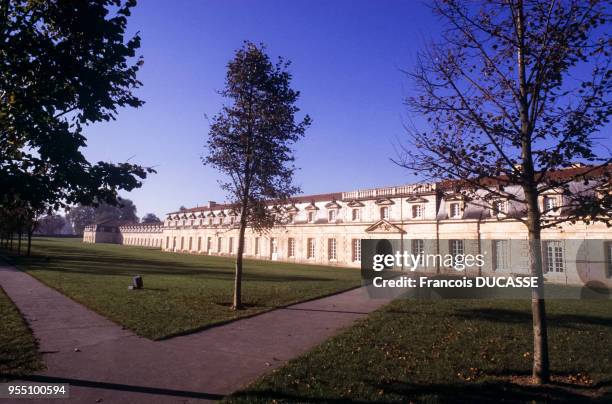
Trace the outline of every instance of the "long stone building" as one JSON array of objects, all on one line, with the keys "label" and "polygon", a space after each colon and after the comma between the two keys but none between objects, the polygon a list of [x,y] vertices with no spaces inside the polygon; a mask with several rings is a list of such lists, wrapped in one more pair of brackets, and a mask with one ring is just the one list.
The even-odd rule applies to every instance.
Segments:
[{"label": "long stone building", "polygon": [[[444,192],[439,184],[427,183],[294,197],[292,205],[279,207],[287,220],[262,235],[247,228],[245,239],[245,254],[247,258],[348,267],[361,267],[361,239],[395,240],[394,244],[414,253],[462,254],[483,253],[486,264],[477,271],[516,274],[527,272],[527,234],[525,226],[514,218],[522,214],[520,204],[501,200],[495,212],[464,201],[459,195]],[[102,223],[86,227],[84,242],[105,242],[157,248],[168,252],[230,256],[237,252],[239,214],[229,205],[210,202],[204,206],[168,213],[163,223],[141,224]],[[574,224],[566,223],[557,228],[544,230],[542,234],[546,279],[553,282],[579,284],[593,280],[612,287],[612,231],[603,224],[578,222]],[[543,210],[564,205],[564,195],[551,193],[541,196],[540,201]],[[438,266],[423,268],[424,272],[447,272],[453,269]],[[588,264],[584,264],[584,240],[590,240],[588,247]],[[563,209],[553,210],[545,220],[564,214]],[[475,275],[475,268],[467,268],[467,275]],[[513,191],[520,194],[520,187]]]}]

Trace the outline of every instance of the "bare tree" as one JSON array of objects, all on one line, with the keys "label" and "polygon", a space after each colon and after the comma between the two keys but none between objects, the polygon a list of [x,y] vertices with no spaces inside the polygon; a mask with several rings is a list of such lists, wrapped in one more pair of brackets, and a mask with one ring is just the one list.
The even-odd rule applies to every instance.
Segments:
[{"label": "bare tree", "polygon": [[[522,213],[513,218],[523,223],[528,231],[531,274],[538,277],[540,286],[532,290],[532,307],[534,342],[533,377],[536,383],[549,382],[549,368],[545,303],[541,285],[543,280],[540,235],[542,229],[565,222],[602,220],[610,224],[610,193],[601,191],[599,187],[610,187],[610,167],[609,134],[601,141],[597,134],[608,122],[610,114],[610,39],[605,29],[610,20],[602,1],[504,0],[460,1],[460,0],[435,1],[433,9],[446,25],[440,40],[431,44],[419,54],[416,70],[406,72],[415,84],[417,94],[406,101],[411,112],[426,117],[425,131],[415,121],[408,125],[409,143],[402,145],[397,163],[431,179],[446,179],[470,202],[497,211],[504,200],[523,205]],[[543,206],[542,197],[549,192],[560,194],[562,203]],[[586,164],[582,169],[565,170],[575,162]],[[506,192],[509,185],[519,186],[523,192]],[[578,182],[584,185],[579,193],[569,188]],[[563,214],[548,215],[551,211]],[[563,175],[555,174],[563,168]]]},{"label": "bare tree", "polygon": [[291,75],[287,70],[289,62],[281,58],[275,65],[270,60],[263,45],[258,46],[250,42],[245,42],[244,46],[235,53],[235,57],[228,65],[225,87],[220,93],[230,101],[212,120],[207,144],[208,155],[203,158],[203,162],[216,168],[229,178],[220,185],[228,192],[231,202],[239,213],[239,233],[233,306],[235,310],[242,308],[241,287],[245,229],[249,226],[258,231],[264,231],[278,222],[278,211],[267,206],[271,200],[281,204],[300,190],[292,184],[294,170],[292,145],[303,135],[311,120],[306,114],[301,122],[296,122],[295,115],[299,110],[295,105],[300,93],[290,87]]}]

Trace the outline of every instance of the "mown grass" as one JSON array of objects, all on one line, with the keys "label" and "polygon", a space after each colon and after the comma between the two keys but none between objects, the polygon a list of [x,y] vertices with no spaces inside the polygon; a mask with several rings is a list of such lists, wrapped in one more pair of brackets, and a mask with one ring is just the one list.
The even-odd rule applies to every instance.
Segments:
[{"label": "mown grass", "polygon": [[612,402],[612,301],[549,301],[549,338],[553,383],[545,387],[529,385],[532,355],[531,319],[529,301],[511,301],[440,300],[434,301],[398,300],[376,312],[343,333],[327,341],[312,351],[264,377],[245,389],[227,398],[226,402],[326,402],[421,402],[434,403],[467,402]]},{"label": "mown grass", "polygon": [[0,287],[0,381],[4,380],[2,375],[24,375],[29,374],[43,367],[42,360],[37,348],[37,343],[30,330],[22,318],[20,313],[2,289]]},{"label": "mown grass", "polygon": [[[78,239],[56,238],[36,238],[33,242],[32,258],[11,256],[15,265],[55,289],[142,336],[157,339],[201,329],[208,326],[251,315],[285,305],[352,288],[360,284],[359,270],[250,260],[246,260],[243,281],[243,300],[247,309],[236,312],[230,309],[234,276],[234,260],[230,258],[198,255],[167,253],[155,249],[107,244],[84,244]],[[128,288],[134,275],[143,275],[145,289],[131,292]]]}]

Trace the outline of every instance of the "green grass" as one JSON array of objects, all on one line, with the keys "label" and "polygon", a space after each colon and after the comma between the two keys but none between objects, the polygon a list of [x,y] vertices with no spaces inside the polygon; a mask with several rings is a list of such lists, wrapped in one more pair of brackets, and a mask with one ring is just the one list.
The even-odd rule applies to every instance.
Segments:
[{"label": "green grass", "polygon": [[2,375],[23,375],[31,373],[43,367],[41,358],[38,352],[36,342],[30,330],[22,318],[20,313],[2,289],[0,287],[0,381],[3,380]]},{"label": "green grass", "polygon": [[247,402],[407,402],[479,402],[502,401],[510,402],[589,401],[611,402],[612,368],[612,301],[548,301],[550,357],[554,383],[545,387],[529,385],[532,340],[529,301],[496,301],[452,300],[430,301],[398,300],[382,309],[284,367],[274,371],[225,401],[234,403]]},{"label": "green grass", "polygon": [[[16,266],[50,286],[99,313],[145,337],[158,339],[203,328],[208,326],[265,311],[280,306],[318,297],[360,285],[360,271],[352,269],[292,264],[251,260],[245,262],[243,281],[243,300],[247,309],[236,312],[229,308],[233,292],[234,264],[233,258],[167,253],[154,249],[106,244],[84,244],[79,239],[57,238],[36,238],[33,242],[32,258],[11,257]],[[145,290],[128,290],[133,275],[143,275]]]}]

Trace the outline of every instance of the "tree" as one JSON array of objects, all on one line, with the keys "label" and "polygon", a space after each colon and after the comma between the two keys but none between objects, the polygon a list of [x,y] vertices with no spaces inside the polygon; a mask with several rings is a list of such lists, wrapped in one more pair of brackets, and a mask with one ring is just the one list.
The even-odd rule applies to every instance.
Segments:
[{"label": "tree", "polygon": [[151,213],[147,213],[142,219],[141,222],[144,223],[154,223],[161,222],[161,221],[155,214]]},{"label": "tree", "polygon": [[268,207],[271,200],[281,204],[300,190],[292,184],[294,171],[292,145],[303,136],[311,121],[308,114],[298,123],[295,116],[299,110],[295,105],[300,93],[290,88],[292,75],[286,70],[291,63],[280,57],[275,65],[270,60],[263,45],[258,46],[247,41],[228,64],[225,86],[220,93],[230,101],[223,106],[221,112],[212,119],[207,143],[208,155],[203,158],[204,164],[215,167],[229,178],[220,184],[228,192],[230,200],[240,214],[233,306],[235,310],[242,308],[241,287],[245,229],[250,226],[256,231],[262,232],[271,227],[277,218],[276,213]]},{"label": "tree", "polygon": [[84,229],[87,226],[95,223],[95,208],[91,206],[77,205],[79,206],[71,207],[66,216],[67,220],[71,223],[75,234],[79,235],[83,235]]},{"label": "tree", "polygon": [[131,92],[141,84],[135,77],[143,61],[134,54],[140,46],[140,35],[125,39],[127,20],[135,4],[134,0],[96,0],[81,2],[9,0],[0,2],[0,83],[0,190],[0,206],[10,209],[27,209],[30,230],[34,224],[36,216],[79,203],[90,204],[97,200],[116,205],[118,189],[130,190],[141,186],[141,180],[154,170],[129,163],[114,164],[103,162],[92,164],[81,153],[86,144],[84,129],[92,123],[114,119],[120,107],[140,107],[144,103]]},{"label": "tree", "polygon": [[[611,111],[610,88],[610,42],[605,33],[609,18],[602,2],[529,0],[465,2],[449,0],[435,2],[432,9],[447,24],[441,40],[433,43],[420,53],[416,69],[407,73],[415,84],[417,94],[406,101],[410,111],[427,118],[427,130],[420,130],[417,123],[408,127],[409,144],[403,145],[398,163],[429,178],[451,180],[468,201],[497,210],[499,200],[513,201],[524,206],[524,214],[514,217],[526,226],[530,243],[530,272],[542,282],[542,255],[540,239],[541,230],[565,222],[601,220],[610,224],[610,197],[597,192],[598,187],[610,187],[610,151],[598,143],[597,133],[608,123]],[[533,334],[534,338],[533,377],[538,384],[549,381],[548,341],[544,295],[541,286],[532,290]],[[563,194],[563,206],[542,206],[541,198],[547,191]],[[554,172],[580,161],[588,166],[578,170],[565,170],[561,177]],[[523,196],[504,191],[508,185],[520,186]],[[585,188],[582,192],[571,192],[570,184],[581,182]],[[547,214],[559,210],[564,213],[553,218]]]},{"label": "tree", "polygon": [[59,234],[65,226],[66,220],[63,216],[59,215],[46,215],[37,220],[36,231],[41,234],[46,235],[55,235]]}]

